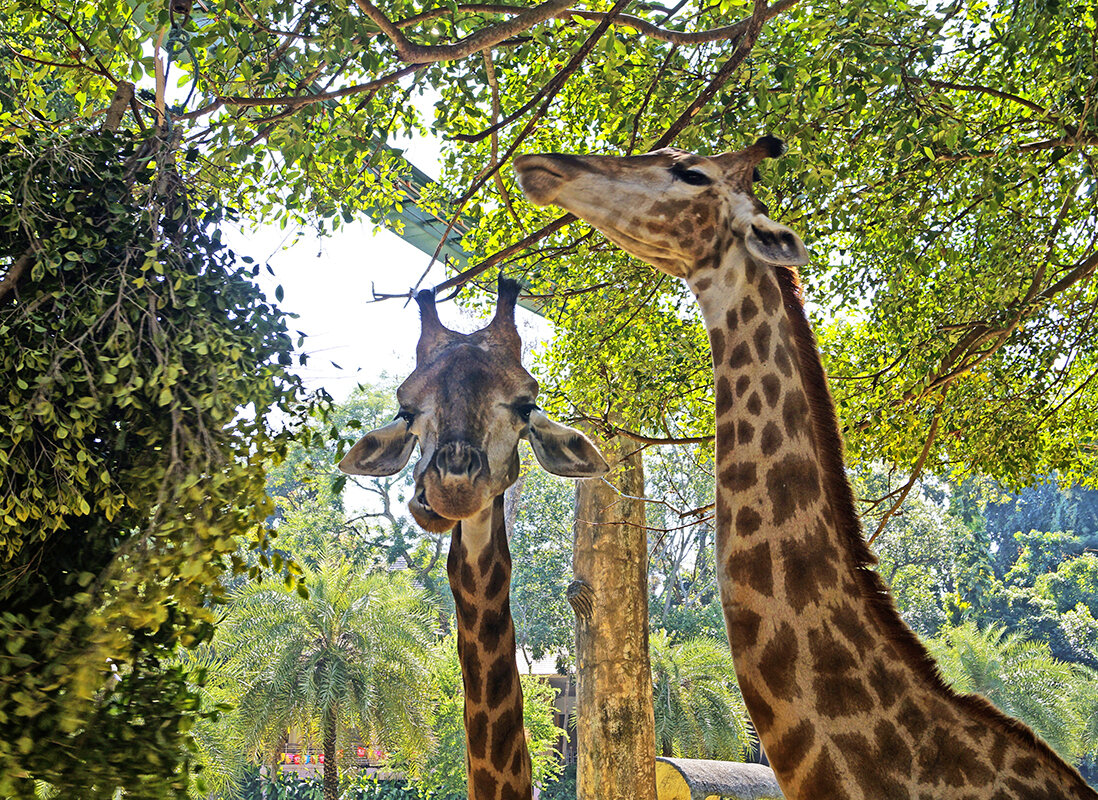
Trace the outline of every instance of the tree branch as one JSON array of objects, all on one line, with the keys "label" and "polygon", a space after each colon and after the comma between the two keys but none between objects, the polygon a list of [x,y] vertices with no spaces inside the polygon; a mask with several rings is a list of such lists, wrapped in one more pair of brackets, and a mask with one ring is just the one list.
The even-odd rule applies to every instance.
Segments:
[{"label": "tree branch", "polygon": [[5,275],[0,281],[0,301],[4,298],[6,294],[15,289],[18,283],[28,266],[32,264],[34,257],[30,249],[19,257],[9,266]]},{"label": "tree branch", "polygon": [[937,436],[943,399],[936,408],[924,446],[914,466],[909,479],[900,492],[896,501],[882,517],[876,530],[869,538],[867,543],[871,544],[883,530],[889,519],[900,508],[921,474],[933,443]]},{"label": "tree branch", "polygon": [[424,46],[413,44],[394,23],[390,20],[372,3],[367,0],[355,0],[356,4],[365,16],[375,23],[396,48],[398,56],[405,62],[419,65],[459,59],[493,46],[541,22],[553,17],[568,6],[571,0],[548,0],[532,8],[525,9],[511,19],[480,30],[455,43],[442,45]]},{"label": "tree branch", "polygon": [[[738,38],[744,33],[750,22],[748,18],[729,25],[702,31],[688,32],[665,29],[638,17],[618,14],[611,24],[622,27],[630,27],[647,37],[681,46],[691,46]],[[521,6],[469,3],[456,5],[457,11],[493,13],[498,14],[519,14],[526,10]],[[451,8],[439,8],[426,11],[395,23],[396,27],[406,27],[453,13]],[[604,12],[567,9],[551,15],[558,19],[582,18],[588,20],[602,20],[608,15]],[[769,10],[767,19],[780,13],[798,0],[781,0]]]},{"label": "tree branch", "polygon": [[[768,9],[766,0],[755,0],[753,13],[732,55],[724,62],[711,81],[652,146],[652,151],[668,145],[686,128],[696,115],[731,77],[736,68],[744,61],[754,45],[764,23],[768,18]],[[786,8],[792,6],[797,0],[787,0]]]},{"label": "tree branch", "polygon": [[577,218],[568,212],[520,241],[500,251],[453,277],[435,286],[434,290],[436,295],[451,288],[460,287],[488,269],[508,259],[517,253],[558,230]]}]

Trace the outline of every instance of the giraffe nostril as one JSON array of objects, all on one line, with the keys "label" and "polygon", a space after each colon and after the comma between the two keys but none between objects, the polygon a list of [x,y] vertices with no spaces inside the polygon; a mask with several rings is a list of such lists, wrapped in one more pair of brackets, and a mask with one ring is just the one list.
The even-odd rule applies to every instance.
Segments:
[{"label": "giraffe nostril", "polygon": [[463,442],[452,442],[440,447],[435,460],[440,473],[455,477],[466,476],[473,479],[482,472],[486,464],[485,454],[478,448]]}]

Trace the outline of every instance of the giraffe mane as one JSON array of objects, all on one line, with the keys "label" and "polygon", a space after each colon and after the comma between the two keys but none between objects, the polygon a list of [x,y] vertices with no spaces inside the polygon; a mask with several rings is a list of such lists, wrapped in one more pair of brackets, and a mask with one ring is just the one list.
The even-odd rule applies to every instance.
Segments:
[{"label": "giraffe mane", "polygon": [[981,695],[960,694],[947,684],[925,646],[900,615],[884,580],[874,568],[878,560],[865,541],[851,486],[845,471],[844,448],[834,404],[826,378],[815,337],[806,315],[799,276],[794,267],[777,266],[775,271],[796,346],[796,355],[809,405],[812,430],[823,474],[823,485],[837,518],[835,522],[855,566],[855,578],[862,597],[887,640],[896,648],[902,659],[926,685],[982,722],[1036,750],[1045,762],[1065,768],[1082,780],[1077,770],[1058,756],[1053,749],[1026,724],[1008,716]]}]

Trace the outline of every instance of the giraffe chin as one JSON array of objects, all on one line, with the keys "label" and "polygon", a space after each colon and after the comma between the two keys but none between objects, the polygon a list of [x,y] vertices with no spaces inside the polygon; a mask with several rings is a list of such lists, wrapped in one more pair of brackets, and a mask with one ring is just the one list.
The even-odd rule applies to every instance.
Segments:
[{"label": "giraffe chin", "polygon": [[421,503],[415,498],[408,502],[408,508],[417,524],[426,531],[433,533],[443,533],[452,530],[458,521],[441,516],[428,506]]}]

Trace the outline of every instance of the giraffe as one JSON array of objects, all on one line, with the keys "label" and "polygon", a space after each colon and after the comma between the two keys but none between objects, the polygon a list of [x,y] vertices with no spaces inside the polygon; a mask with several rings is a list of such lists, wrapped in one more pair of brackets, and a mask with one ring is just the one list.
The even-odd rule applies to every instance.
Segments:
[{"label": "giraffe", "polygon": [[632,157],[545,154],[516,157],[515,166],[524,195],[536,205],[554,204],[587,221],[625,251],[686,283],[699,302],[711,343],[716,407],[716,565],[726,627],[744,700],[785,796],[791,800],[1051,800],[1098,797],[1074,770],[1023,724],[1006,716],[978,695],[959,695],[946,686],[924,647],[898,614],[862,534],[844,464],[840,431],[817,346],[806,316],[796,268],[809,262],[806,248],[794,231],[772,220],[752,189],[760,161],[784,153],[784,143],[769,135],[740,151],[705,157],[670,148]]},{"label": "giraffe", "polygon": [[531,765],[523,724],[522,694],[516,660],[515,634],[509,603],[511,565],[502,494],[519,476],[518,440],[527,438],[539,463],[549,472],[570,477],[597,477],[609,468],[591,442],[578,431],[550,420],[536,404],[538,383],[521,365],[521,344],[513,316],[519,284],[500,278],[496,313],[487,327],[466,336],[443,327],[438,317],[433,292],[421,291],[415,297],[422,316],[415,369],[396,391],[400,409],[392,422],[360,438],[338,465],[345,474],[392,475],[405,467],[418,440],[421,456],[413,470],[415,489],[409,508],[418,525],[431,532],[452,531],[447,563],[448,578],[455,601],[459,659],[463,676],[469,800],[532,800]]}]

